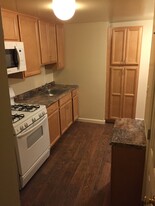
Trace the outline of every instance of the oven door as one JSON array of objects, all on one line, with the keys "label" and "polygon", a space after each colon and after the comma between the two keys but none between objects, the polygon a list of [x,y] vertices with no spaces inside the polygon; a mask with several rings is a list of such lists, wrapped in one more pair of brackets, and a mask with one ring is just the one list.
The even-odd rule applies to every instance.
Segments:
[{"label": "oven door", "polygon": [[17,143],[17,157],[19,169],[19,174],[22,176],[26,173],[35,165],[39,158],[41,158],[43,155],[48,150],[49,152],[50,146],[49,131],[47,113],[46,115],[38,120],[32,125],[25,130],[16,137]]}]

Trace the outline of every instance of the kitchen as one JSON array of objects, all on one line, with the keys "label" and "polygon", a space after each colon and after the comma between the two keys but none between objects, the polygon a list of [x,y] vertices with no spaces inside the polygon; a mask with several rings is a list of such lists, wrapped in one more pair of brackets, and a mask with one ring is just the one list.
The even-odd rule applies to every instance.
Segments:
[{"label": "kitchen", "polygon": [[[108,22],[104,23],[100,22],[98,23],[94,23],[76,24],[66,25],[66,66],[64,70],[56,72],[52,72],[52,70],[46,70],[42,69],[41,75],[37,75],[33,77],[26,78],[25,80],[9,79],[9,83],[14,89],[16,94],[19,94],[23,92],[34,88],[51,81],[54,80],[58,83],[76,84],[80,86],[80,114],[81,120],[86,121],[101,123],[103,123],[105,115],[104,114],[105,96],[101,94],[105,94],[105,76],[106,71],[101,68],[106,68],[106,58],[107,36],[107,28],[109,24]],[[143,91],[146,90],[147,85],[147,78],[145,78],[149,72],[141,68],[141,71],[146,72],[146,74],[141,74],[140,84],[146,86],[139,93],[139,100],[140,104],[137,110],[137,118],[144,118],[144,112],[145,100],[144,96]],[[144,28],[144,32],[149,30],[151,30],[151,22],[149,19],[148,21],[138,22],[133,23],[136,25],[142,24],[146,26],[146,31]],[[146,48],[146,46],[150,47],[151,45],[147,42],[151,42],[146,38],[151,38],[151,32],[148,32],[145,37],[147,44],[143,44],[143,52]],[[144,54],[142,54],[144,63],[140,63],[143,65],[143,68],[147,68],[149,63],[148,57]],[[122,26],[126,25],[126,23],[121,23]],[[95,108],[94,105],[99,105]],[[87,102],[84,100],[87,99]],[[89,105],[86,103],[89,102]],[[99,45],[103,45],[102,47]],[[94,68],[98,68],[97,70]],[[99,88],[103,88],[102,90]]]}]

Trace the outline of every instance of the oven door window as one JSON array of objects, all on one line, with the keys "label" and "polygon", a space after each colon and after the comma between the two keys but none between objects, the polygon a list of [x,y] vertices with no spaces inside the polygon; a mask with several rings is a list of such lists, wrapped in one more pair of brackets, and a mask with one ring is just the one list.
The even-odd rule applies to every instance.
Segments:
[{"label": "oven door window", "polygon": [[43,136],[43,128],[41,125],[39,128],[32,133],[27,137],[27,148],[29,148]]},{"label": "oven door window", "polygon": [[19,63],[18,57],[18,53],[16,47],[15,49],[5,49],[6,63],[7,68],[9,68],[18,67]]}]

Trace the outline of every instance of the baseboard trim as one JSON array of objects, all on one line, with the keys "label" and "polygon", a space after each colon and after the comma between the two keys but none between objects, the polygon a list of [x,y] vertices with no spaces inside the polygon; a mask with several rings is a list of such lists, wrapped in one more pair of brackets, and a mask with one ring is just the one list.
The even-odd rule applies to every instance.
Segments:
[{"label": "baseboard trim", "polygon": [[99,124],[105,124],[105,120],[94,119],[84,118],[78,118],[78,121],[81,122],[85,122]]},{"label": "baseboard trim", "polygon": [[145,120],[142,118],[134,118],[137,120]]}]

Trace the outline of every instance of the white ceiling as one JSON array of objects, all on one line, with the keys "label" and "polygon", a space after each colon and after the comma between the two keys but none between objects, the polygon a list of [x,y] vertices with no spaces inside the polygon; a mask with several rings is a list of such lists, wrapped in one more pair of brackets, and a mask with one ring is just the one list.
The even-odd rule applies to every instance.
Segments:
[{"label": "white ceiling", "polygon": [[[73,18],[71,20],[64,22],[67,23],[92,22],[101,21],[111,21],[109,22],[127,21],[138,20],[151,19],[153,18],[154,8],[154,0],[76,0],[77,5],[77,9],[75,14]],[[55,22],[57,19],[54,15],[51,9],[51,5],[52,1],[50,0],[0,0],[0,3],[1,7],[17,11],[23,13],[25,13],[36,16],[43,19]]]}]

